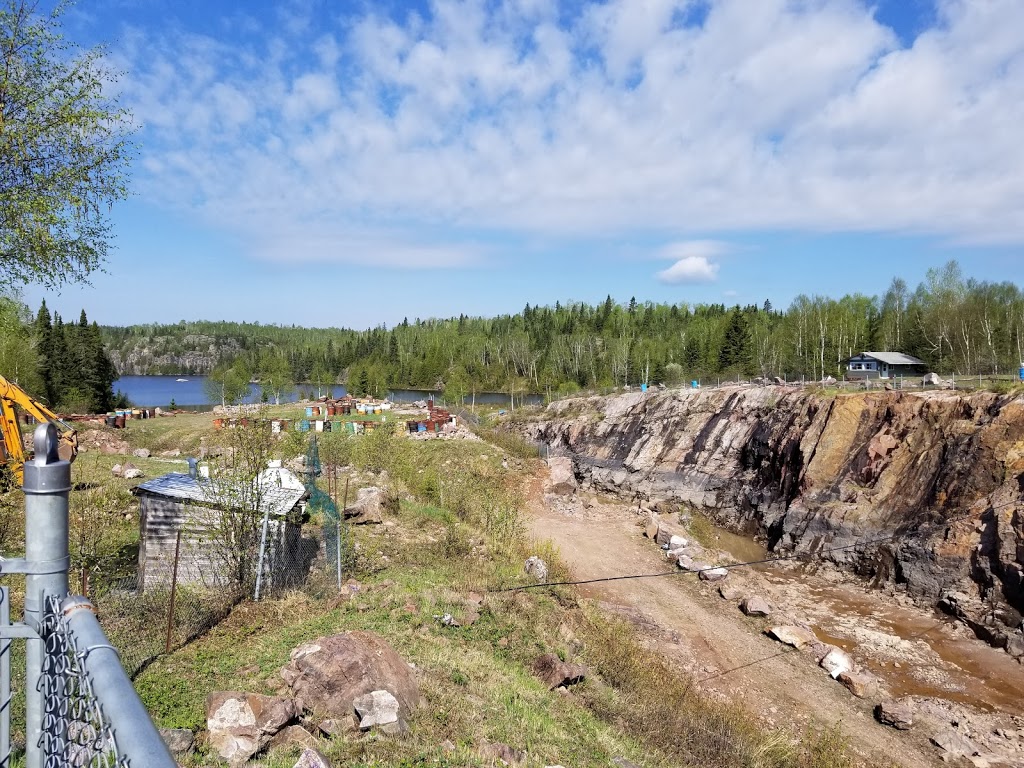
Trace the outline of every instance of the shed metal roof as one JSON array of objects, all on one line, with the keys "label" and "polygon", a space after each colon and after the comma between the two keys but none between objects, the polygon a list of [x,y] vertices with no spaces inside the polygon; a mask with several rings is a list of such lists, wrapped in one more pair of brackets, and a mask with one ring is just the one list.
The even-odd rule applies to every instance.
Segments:
[{"label": "shed metal roof", "polygon": [[919,365],[926,366],[926,363],[921,359],[899,352],[862,352],[861,356],[871,358],[890,365]]},{"label": "shed metal roof", "polygon": [[[186,473],[169,473],[137,485],[136,490],[170,498],[199,502],[223,508],[239,507],[246,496],[251,494],[253,489],[240,486],[234,488],[227,483],[200,477],[195,478]],[[252,486],[260,488],[260,512],[268,512],[272,516],[286,516],[306,494],[305,486],[288,470],[275,468],[262,472]]]}]

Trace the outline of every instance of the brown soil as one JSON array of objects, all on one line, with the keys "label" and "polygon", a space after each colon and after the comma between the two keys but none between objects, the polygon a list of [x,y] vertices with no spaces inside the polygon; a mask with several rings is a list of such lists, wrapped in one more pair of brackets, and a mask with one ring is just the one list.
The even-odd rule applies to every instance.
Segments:
[{"label": "brown soil", "polygon": [[[667,573],[664,577],[607,582],[579,587],[581,594],[598,602],[605,611],[631,619],[647,639],[692,677],[701,690],[742,704],[769,726],[785,726],[798,735],[811,725],[840,726],[853,751],[867,764],[921,766],[941,764],[939,751],[928,738],[957,720],[962,731],[1011,766],[1015,757],[1024,758],[1020,744],[1024,722],[1013,718],[1024,702],[1024,668],[1002,653],[966,636],[959,625],[950,626],[920,610],[827,576],[778,569],[733,569],[727,583],[745,593],[765,596],[777,607],[770,619],[745,618],[734,602],[720,598],[717,587],[673,569],[658,547],[642,535],[646,517],[620,503],[600,498],[545,500],[543,469],[527,489],[532,535],[553,541],[576,579],[594,579],[634,573]],[[862,668],[881,678],[882,693],[874,698],[859,700],[817,666],[814,656],[777,643],[763,634],[766,627],[795,621],[809,623],[823,641],[845,647]],[[921,718],[913,730],[900,732],[876,723],[873,706],[885,697],[911,695]],[[720,552],[719,562],[730,561],[728,552]]]}]

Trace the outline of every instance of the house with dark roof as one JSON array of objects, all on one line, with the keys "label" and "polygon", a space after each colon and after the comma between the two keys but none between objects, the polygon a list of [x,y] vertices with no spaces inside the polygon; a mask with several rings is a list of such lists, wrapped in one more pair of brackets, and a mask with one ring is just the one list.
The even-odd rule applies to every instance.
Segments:
[{"label": "house with dark roof", "polygon": [[250,482],[211,479],[197,472],[193,461],[190,473],[169,473],[140,484],[132,491],[140,500],[140,539],[138,561],[139,588],[144,589],[170,583],[177,559],[177,583],[216,587],[231,583],[218,537],[224,535],[220,517],[248,508],[249,516],[265,520],[266,530],[264,577],[268,586],[282,586],[284,581],[301,584],[317,551],[317,541],[302,537],[302,525],[306,518],[305,502],[309,494],[300,479],[275,461]]},{"label": "house with dark roof", "polygon": [[902,377],[919,377],[927,373],[928,368],[925,362],[915,357],[900,352],[863,352],[845,361],[846,369],[845,376],[847,380],[884,379],[892,379]]}]

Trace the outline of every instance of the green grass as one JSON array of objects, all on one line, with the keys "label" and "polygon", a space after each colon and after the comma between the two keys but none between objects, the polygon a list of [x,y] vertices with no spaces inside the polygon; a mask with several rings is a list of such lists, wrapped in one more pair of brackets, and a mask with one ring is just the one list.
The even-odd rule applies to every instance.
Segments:
[{"label": "green grass", "polygon": [[[499,445],[465,441],[411,441],[396,427],[357,436],[317,434],[322,461],[360,471],[359,483],[383,481],[402,501],[384,515],[394,526],[356,526],[351,531],[358,548],[350,568],[364,588],[348,601],[334,598],[333,575],[316,574],[307,590],[257,604],[243,603],[210,632],[150,664],[136,679],[137,689],[159,725],[203,731],[205,697],[212,691],[237,689],[269,694],[281,691],[279,672],[295,646],[319,636],[355,629],[377,632],[412,664],[428,705],[412,717],[410,736],[397,741],[372,735],[322,742],[322,749],[336,764],[387,766],[486,764],[478,749],[487,740],[527,750],[534,764],[605,767],[618,755],[645,766],[694,765],[764,768],[818,768],[847,765],[841,735],[827,729],[801,734],[762,730],[740,708],[703,701],[628,625],[609,620],[567,588],[509,593],[495,591],[526,582],[521,563],[532,553],[544,558],[555,581],[570,576],[549,544],[527,542],[521,515],[522,467],[529,468],[536,449],[500,431],[484,433]],[[110,466],[129,460],[151,477],[187,466],[179,461],[83,453],[73,467],[88,513],[102,516],[96,546],[106,546],[106,561],[114,563],[138,541],[137,504],[128,492],[136,482],[111,477]],[[136,421],[117,436],[155,452],[177,448],[185,455],[220,444],[230,432],[214,430],[212,413]],[[590,665],[595,674],[569,694],[550,692],[528,672],[535,658],[545,652]],[[476,622],[466,627],[443,627],[434,615],[465,616],[469,591],[487,595]],[[120,643],[138,629],[130,605],[123,616],[108,601],[105,623]],[[291,432],[276,438],[275,455],[287,459],[304,453],[310,436]],[[287,750],[261,758],[261,765],[289,768],[297,755]],[[208,765],[210,758],[201,748],[188,765]],[[288,407],[268,408],[267,415],[288,417]],[[445,740],[456,744],[453,752],[440,749]]]}]

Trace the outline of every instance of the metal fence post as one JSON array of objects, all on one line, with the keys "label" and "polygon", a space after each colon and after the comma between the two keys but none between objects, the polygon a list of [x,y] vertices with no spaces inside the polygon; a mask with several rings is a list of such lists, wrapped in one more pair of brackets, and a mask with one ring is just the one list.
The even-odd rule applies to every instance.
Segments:
[{"label": "metal fence post", "polygon": [[[34,432],[35,457],[24,465],[25,533],[27,571],[24,609],[25,623],[37,631],[41,630],[48,595],[62,600],[68,593],[69,547],[68,541],[69,525],[68,509],[71,477],[70,462],[59,460],[57,429],[51,424],[40,424]],[[27,639],[26,659],[26,768],[43,768],[45,759],[42,743],[45,699],[41,684],[46,642],[40,638]]]}]

